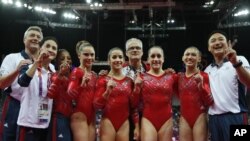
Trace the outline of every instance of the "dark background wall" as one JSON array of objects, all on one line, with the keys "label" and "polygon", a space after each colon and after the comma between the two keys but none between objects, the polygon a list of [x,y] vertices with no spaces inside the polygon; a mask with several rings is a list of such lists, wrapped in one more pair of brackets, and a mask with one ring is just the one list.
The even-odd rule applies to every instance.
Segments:
[{"label": "dark background wall", "polygon": [[[111,19],[104,19],[99,17],[99,23],[98,20],[98,15],[91,14],[88,18],[92,25],[92,29],[80,29],[64,28],[45,26],[41,26],[43,30],[44,36],[55,36],[59,41],[59,47],[69,50],[73,58],[73,61],[76,66],[79,64],[75,51],[75,46],[77,41],[85,39],[91,42],[95,47],[97,60],[106,60],[109,49],[116,46],[120,47],[124,49],[126,40],[132,37],[138,37],[141,32],[135,31],[126,31],[124,27],[124,18],[119,18],[115,21],[111,21]],[[201,22],[198,19],[193,22],[186,23],[188,29],[184,30],[167,31],[168,37],[155,39],[155,44],[163,47],[165,52],[165,67],[172,67],[177,70],[182,69],[182,65],[181,58],[185,48],[192,45],[198,47],[203,52],[204,56],[208,63],[212,61],[212,58],[210,54],[207,50],[207,41],[209,33],[216,28],[217,24],[215,21]],[[14,52],[18,52],[24,48],[23,41],[23,35],[25,31],[30,24],[26,24],[18,23],[16,19],[30,19],[32,15],[23,13],[21,10],[6,9],[0,6],[0,14],[1,18],[0,27],[0,52],[1,56]],[[249,37],[250,27],[246,26],[247,27],[239,27],[223,29],[225,31],[229,34],[231,40],[235,34],[238,36],[238,42],[235,48],[240,55],[244,55],[248,59],[250,59],[249,47],[250,43]],[[144,60],[146,60],[147,55],[147,51],[149,47],[149,39],[145,38],[141,38],[144,45]]]}]

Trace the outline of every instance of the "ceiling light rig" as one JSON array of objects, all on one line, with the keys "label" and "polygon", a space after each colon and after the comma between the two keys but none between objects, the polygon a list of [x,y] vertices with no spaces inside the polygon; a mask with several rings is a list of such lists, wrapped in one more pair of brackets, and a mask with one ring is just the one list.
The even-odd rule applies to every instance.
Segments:
[{"label": "ceiling light rig", "polygon": [[34,10],[38,12],[42,12],[55,15],[56,13],[57,12],[53,10],[48,8],[44,8],[39,6],[35,6],[34,9]]},{"label": "ceiling light rig", "polygon": [[73,19],[77,20],[81,19],[77,16],[71,13],[65,12],[63,15],[64,18],[69,19]]},{"label": "ceiling light rig", "polygon": [[[152,7],[150,7],[149,10],[149,22],[144,22],[140,24],[140,22],[138,22],[137,17],[134,11],[133,12],[133,18],[127,22],[129,22],[129,23],[127,27],[125,27],[125,30],[132,31],[141,31],[143,32],[143,37],[156,37],[163,38],[167,37],[166,31],[173,30],[186,30],[186,26],[185,24],[177,23],[172,14],[172,7],[169,7],[168,10],[167,17],[164,17],[160,22],[156,22],[156,20],[154,17],[154,11]],[[149,35],[144,34],[144,33],[149,32]],[[162,31],[162,32],[160,35],[158,32],[159,32]],[[157,35],[159,34],[160,36]],[[157,33],[156,32],[157,30]]]},{"label": "ceiling light rig", "polygon": [[95,8],[99,8],[100,7],[101,8],[103,6],[102,3],[95,2],[95,3],[90,4],[90,7]]},{"label": "ceiling light rig", "polygon": [[37,13],[38,12],[49,14],[55,15],[56,13],[57,12],[52,9],[43,7],[36,5],[38,6],[35,6],[31,3],[23,3],[19,0],[14,1],[12,0],[1,0],[1,2],[5,5],[12,6],[18,8],[28,8],[26,9],[30,10],[34,9]]},{"label": "ceiling light rig", "polygon": [[250,13],[248,9],[243,9],[233,14],[234,17],[240,17],[249,15],[249,13]]},{"label": "ceiling light rig", "polygon": [[[27,1],[29,2],[24,2],[24,0],[0,0],[1,7],[2,6],[12,8],[22,8],[23,10],[27,9],[28,11],[33,12],[41,19],[37,20],[38,19],[34,20],[33,19],[27,20],[15,19],[15,22],[23,24],[34,24],[43,26],[47,26],[53,28],[58,27],[67,28],[86,29],[90,29],[91,27],[92,26],[88,24],[79,24],[60,22],[53,22],[52,19],[54,18],[50,17],[47,16],[51,15],[58,15],[58,13],[54,10],[50,8],[49,9],[50,5],[45,5],[37,3],[34,3],[30,0]],[[82,19],[84,23],[87,21],[83,19],[82,18],[79,14],[72,12],[66,12],[62,13],[62,17],[69,20],[66,21],[75,21],[79,22],[81,18]]]},{"label": "ceiling light rig", "polygon": [[86,3],[90,4],[92,1],[93,0],[86,0]]},{"label": "ceiling light rig", "polygon": [[213,7],[214,3],[215,3],[214,0],[210,0],[210,1],[205,2],[202,7],[205,8],[209,8]]},{"label": "ceiling light rig", "polygon": [[169,7],[168,11],[167,24],[174,24],[175,22],[175,21],[172,17],[172,7]]},{"label": "ceiling light rig", "polygon": [[15,4],[16,7],[22,7],[23,5],[20,1],[16,1]]},{"label": "ceiling light rig", "polygon": [[237,1],[239,2],[232,3],[231,7],[226,14],[222,17],[218,23],[217,27],[220,28],[228,28],[243,27],[250,26],[250,11],[249,6],[250,8],[249,2],[245,2]]},{"label": "ceiling light rig", "polygon": [[102,1],[96,0],[86,0],[86,3],[89,4],[89,5],[91,9],[96,9],[104,7],[103,6],[102,2],[104,1],[100,2]]},{"label": "ceiling light rig", "polygon": [[13,1],[11,0],[1,0],[3,4],[10,5],[14,4],[13,3]]},{"label": "ceiling light rig", "polygon": [[175,20],[170,18],[171,19],[167,19],[167,23],[170,24],[176,23],[175,22]]}]

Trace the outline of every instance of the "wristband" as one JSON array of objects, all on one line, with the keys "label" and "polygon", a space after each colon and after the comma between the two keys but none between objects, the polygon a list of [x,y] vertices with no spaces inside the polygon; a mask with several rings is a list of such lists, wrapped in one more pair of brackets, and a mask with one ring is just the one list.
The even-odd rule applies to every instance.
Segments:
[{"label": "wristband", "polygon": [[243,64],[241,60],[239,60],[239,62],[233,65],[234,68],[238,68],[239,67],[243,65],[241,64]]}]

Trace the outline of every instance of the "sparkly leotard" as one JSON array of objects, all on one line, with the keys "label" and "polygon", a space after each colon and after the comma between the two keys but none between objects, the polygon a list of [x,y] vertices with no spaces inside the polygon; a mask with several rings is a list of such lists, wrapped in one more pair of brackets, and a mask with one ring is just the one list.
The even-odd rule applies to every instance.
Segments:
[{"label": "sparkly leotard", "polygon": [[103,118],[107,118],[110,120],[116,131],[118,131],[122,124],[127,120],[129,116],[130,106],[133,95],[132,91],[133,85],[133,81],[128,77],[124,77],[123,79],[119,80],[113,78],[113,81],[115,81],[116,85],[112,90],[112,91],[107,98],[102,97],[104,92],[105,92],[107,83],[111,78],[108,76],[100,76],[97,82],[96,89],[94,104],[97,109],[103,109]]},{"label": "sparkly leotard", "polygon": [[97,75],[93,72],[91,72],[91,77],[89,81],[85,87],[81,87],[82,79],[82,78],[84,74],[83,70],[80,68],[76,68],[72,71],[69,85],[68,90],[69,95],[76,101],[76,106],[74,109],[74,113],[78,112],[82,112],[87,118],[88,124],[90,124],[95,118],[95,110],[93,104],[95,90],[95,86],[97,78]]},{"label": "sparkly leotard", "polygon": [[162,126],[165,122],[171,118],[172,114],[172,104],[171,102],[173,93],[173,89],[175,80],[173,75],[164,74],[160,76],[154,76],[148,73],[145,73],[141,75],[143,80],[141,94],[142,94],[143,108],[143,117],[149,120],[154,126],[157,131],[159,131]]},{"label": "sparkly leotard", "polygon": [[200,73],[203,77],[203,87],[205,87],[201,90],[200,91],[196,82],[193,77],[194,75],[190,77],[186,77],[184,73],[178,73],[178,95],[180,99],[181,110],[180,108],[180,110],[181,114],[188,123],[192,129],[196,121],[200,114],[206,112],[207,108],[208,105],[209,107],[212,103],[213,105],[213,100],[210,89],[209,85],[209,81],[207,73],[203,72],[200,72]]}]

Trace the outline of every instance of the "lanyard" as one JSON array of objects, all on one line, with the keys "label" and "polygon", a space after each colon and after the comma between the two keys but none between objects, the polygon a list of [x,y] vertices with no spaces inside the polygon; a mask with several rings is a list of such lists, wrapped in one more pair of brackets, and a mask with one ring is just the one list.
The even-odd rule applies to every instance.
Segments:
[{"label": "lanyard", "polygon": [[[39,84],[39,96],[47,97],[45,96],[47,95],[43,95],[43,90],[42,83],[43,85],[42,74],[42,66],[40,63],[37,69],[38,70]],[[49,67],[48,71],[49,70],[47,82],[47,87],[48,89],[51,83],[50,78],[51,71]]]}]

